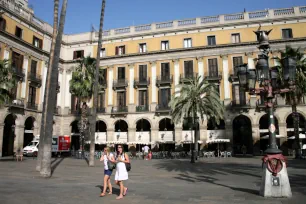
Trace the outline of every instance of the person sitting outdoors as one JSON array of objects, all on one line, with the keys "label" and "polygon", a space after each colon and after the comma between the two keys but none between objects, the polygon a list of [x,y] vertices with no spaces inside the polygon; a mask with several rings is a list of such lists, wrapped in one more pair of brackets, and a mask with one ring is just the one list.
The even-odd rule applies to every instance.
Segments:
[{"label": "person sitting outdoors", "polygon": [[18,148],[16,154],[15,154],[17,162],[19,161],[20,158],[20,161],[23,161],[23,151],[22,153],[21,148]]}]

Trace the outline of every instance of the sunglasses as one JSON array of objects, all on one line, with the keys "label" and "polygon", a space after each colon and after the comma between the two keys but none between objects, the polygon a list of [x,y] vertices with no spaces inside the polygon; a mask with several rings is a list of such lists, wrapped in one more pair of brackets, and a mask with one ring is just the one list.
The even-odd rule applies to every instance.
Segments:
[{"label": "sunglasses", "polygon": [[119,146],[118,149],[121,148],[123,148]]}]

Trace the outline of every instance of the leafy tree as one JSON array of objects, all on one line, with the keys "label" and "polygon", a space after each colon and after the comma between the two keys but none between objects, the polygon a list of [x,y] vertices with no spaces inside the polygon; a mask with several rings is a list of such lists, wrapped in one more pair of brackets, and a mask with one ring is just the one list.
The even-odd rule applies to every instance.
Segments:
[{"label": "leafy tree", "polygon": [[10,90],[12,90],[17,84],[17,82],[14,76],[11,64],[8,60],[4,59],[5,60],[0,60],[0,105],[2,105],[12,99],[13,99],[13,96]]},{"label": "leafy tree", "polygon": [[[201,79],[200,77],[195,77],[197,78],[183,80],[183,83],[179,85],[180,91],[177,91],[172,98],[169,104],[172,110],[171,114],[173,122],[177,124],[181,123],[185,117],[190,117],[194,118],[199,116],[202,122],[206,117],[208,121],[210,118],[218,124],[219,124],[221,119],[223,119],[224,111],[224,107],[220,99],[219,93],[216,90],[216,86],[213,84]],[[195,134],[195,140],[196,144],[199,139],[197,134]],[[198,145],[195,145],[195,151],[198,152]],[[174,96],[178,94],[180,96]],[[194,157],[191,161],[193,162]],[[195,123],[195,121],[192,122]]]}]

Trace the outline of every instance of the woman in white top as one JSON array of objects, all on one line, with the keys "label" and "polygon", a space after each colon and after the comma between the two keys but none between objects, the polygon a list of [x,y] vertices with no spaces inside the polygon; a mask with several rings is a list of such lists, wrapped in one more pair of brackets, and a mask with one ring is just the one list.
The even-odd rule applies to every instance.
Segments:
[{"label": "woman in white top", "polygon": [[109,193],[107,194],[111,195],[112,193],[112,186],[110,181],[110,177],[113,169],[109,169],[108,165],[108,161],[115,163],[114,157],[112,153],[110,153],[110,149],[109,147],[105,147],[104,150],[104,154],[101,158],[100,161],[104,161],[104,181],[103,190],[100,196],[101,197],[105,196],[106,194],[106,190],[108,185],[109,191]]},{"label": "woman in white top", "polygon": [[127,194],[128,188],[124,186],[123,181],[128,180],[128,173],[126,167],[126,163],[130,163],[129,158],[127,154],[123,152],[123,148],[122,145],[118,145],[117,149],[118,148],[116,160],[116,170],[115,179],[116,183],[120,188],[120,195],[115,199],[121,199]]}]

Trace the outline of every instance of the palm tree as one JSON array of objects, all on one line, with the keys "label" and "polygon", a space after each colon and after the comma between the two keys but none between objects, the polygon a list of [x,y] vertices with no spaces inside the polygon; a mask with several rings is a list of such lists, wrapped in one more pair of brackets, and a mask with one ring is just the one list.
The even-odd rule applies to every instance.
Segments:
[{"label": "palm tree", "polygon": [[[58,24],[58,14],[59,0],[54,0],[54,9],[53,28],[53,34],[51,47],[50,52],[48,67],[46,81],[45,91],[43,107],[41,123],[40,136],[40,146],[43,147],[44,143],[44,140],[46,119],[47,113],[46,115],[46,110],[48,106],[48,102],[46,99],[49,94],[49,91],[51,87],[50,84],[52,72],[52,65],[53,63],[55,46],[57,34]],[[40,148],[38,152],[38,156],[37,161],[36,170],[39,171],[41,170],[42,152],[42,148]]]},{"label": "palm tree", "polygon": [[[172,110],[171,114],[172,120],[175,124],[179,124],[186,118],[193,118],[193,123],[196,128],[196,120],[199,116],[202,122],[205,118],[214,120],[218,124],[223,117],[224,111],[224,107],[221,101],[218,93],[214,84],[207,82],[198,77],[191,79],[185,79],[182,84],[178,85],[181,91],[177,91],[172,98],[169,104]],[[195,136],[195,143],[197,143],[199,139],[196,133]],[[192,164],[194,162],[194,152],[191,159]],[[195,151],[198,152],[198,146],[199,145],[195,145]],[[178,94],[180,96],[174,96]]]},{"label": "palm tree", "polygon": [[[52,143],[53,123],[54,105],[56,102],[56,89],[50,88],[49,93],[46,97],[47,105],[45,110],[46,114],[45,128],[44,143],[42,147],[43,151],[40,174],[44,177],[50,177],[52,173],[51,170],[51,158],[52,150],[51,152]],[[55,87],[58,82],[58,68],[61,49],[62,38],[63,34],[66,14],[68,0],[64,0],[62,6],[58,32],[57,34],[54,52],[54,57],[52,63],[52,68],[50,80],[50,87]]]},{"label": "palm tree", "polygon": [[13,98],[12,93],[9,91],[11,90],[15,87],[17,83],[15,79],[11,65],[10,61],[5,59],[4,60],[0,60],[0,106],[7,102],[11,99]]},{"label": "palm tree", "polygon": [[301,49],[295,49],[289,46],[286,46],[285,51],[280,51],[281,54],[281,58],[276,58],[280,65],[278,69],[280,73],[280,80],[282,85],[284,85],[284,81],[282,71],[285,64],[286,59],[290,57],[295,59],[297,64],[296,65],[296,70],[295,89],[292,91],[281,95],[285,98],[287,104],[291,104],[292,106],[293,118],[294,126],[295,142],[296,158],[299,158],[300,154],[299,135],[299,115],[297,111],[297,104],[301,103],[303,99],[304,96],[306,96],[306,58],[304,58],[304,53],[299,50]]},{"label": "palm tree", "polygon": [[95,131],[97,110],[98,98],[98,82],[99,78],[100,60],[100,55],[102,44],[102,34],[104,18],[105,6],[105,0],[102,0],[102,4],[100,20],[99,34],[98,43],[97,55],[96,66],[95,75],[94,86],[93,105],[92,117],[91,126],[90,148],[90,153],[89,166],[94,166],[94,162],[95,142]]}]

